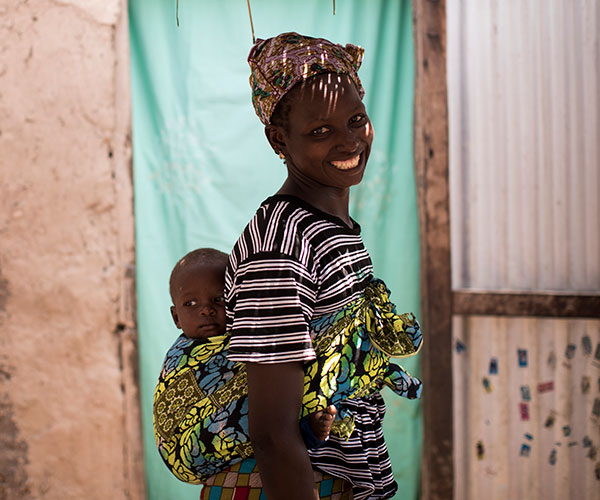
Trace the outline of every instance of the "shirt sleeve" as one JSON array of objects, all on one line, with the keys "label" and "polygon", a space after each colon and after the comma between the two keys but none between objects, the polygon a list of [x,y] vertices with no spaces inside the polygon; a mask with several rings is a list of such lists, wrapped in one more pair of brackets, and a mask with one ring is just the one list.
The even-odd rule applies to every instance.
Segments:
[{"label": "shirt sleeve", "polygon": [[306,362],[315,359],[315,355],[309,329],[309,322],[314,310],[317,292],[316,285],[309,270],[292,257],[279,254],[256,255],[239,266],[234,277],[233,292],[230,301],[231,312],[233,316],[231,326],[231,340],[228,353],[228,360],[239,362],[276,363],[296,361]]}]

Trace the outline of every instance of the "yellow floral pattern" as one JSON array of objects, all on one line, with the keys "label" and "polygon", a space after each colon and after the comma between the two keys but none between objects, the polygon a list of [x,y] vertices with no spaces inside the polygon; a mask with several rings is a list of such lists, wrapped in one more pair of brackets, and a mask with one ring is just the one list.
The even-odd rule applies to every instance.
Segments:
[{"label": "yellow floral pattern", "polygon": [[[200,339],[189,339],[181,335],[167,353],[154,395],[154,428],[157,445],[164,462],[174,475],[184,482],[195,484],[202,483],[218,472],[253,455],[247,429],[247,381],[244,365],[226,360],[229,335]],[[387,385],[399,395],[410,398],[420,398],[421,382],[399,366],[389,362],[391,356],[405,357],[418,353],[423,339],[417,322],[413,314],[398,315],[389,299],[389,291],[381,280],[374,280],[367,287],[361,297],[337,313],[316,318],[310,324],[317,359],[305,366],[304,389],[301,417],[351,398],[366,396]],[[341,410],[330,432],[347,439],[354,431],[354,416],[346,410]]]}]

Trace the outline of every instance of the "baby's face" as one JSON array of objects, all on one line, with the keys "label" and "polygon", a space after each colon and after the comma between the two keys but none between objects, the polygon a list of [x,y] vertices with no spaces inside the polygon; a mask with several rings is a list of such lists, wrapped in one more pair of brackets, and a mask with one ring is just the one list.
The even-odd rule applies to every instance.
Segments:
[{"label": "baby's face", "polygon": [[209,263],[198,266],[188,271],[180,273],[173,287],[173,298],[174,304],[171,308],[171,313],[176,326],[181,329],[188,338],[204,338],[224,334],[226,329],[226,323],[224,295],[224,275],[225,271],[222,265]]}]

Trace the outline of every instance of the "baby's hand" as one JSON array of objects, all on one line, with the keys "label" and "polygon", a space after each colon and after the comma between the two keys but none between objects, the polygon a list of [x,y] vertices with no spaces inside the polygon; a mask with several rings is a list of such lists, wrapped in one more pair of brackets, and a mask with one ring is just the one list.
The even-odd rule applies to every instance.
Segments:
[{"label": "baby's hand", "polygon": [[337,412],[335,406],[331,405],[322,411],[318,411],[308,415],[309,424],[313,433],[319,440],[324,441],[328,439],[331,427]]}]

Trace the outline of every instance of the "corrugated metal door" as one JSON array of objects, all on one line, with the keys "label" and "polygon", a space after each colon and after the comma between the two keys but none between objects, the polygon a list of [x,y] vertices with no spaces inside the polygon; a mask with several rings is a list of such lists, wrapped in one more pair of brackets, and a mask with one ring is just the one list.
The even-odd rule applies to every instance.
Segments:
[{"label": "corrugated metal door", "polygon": [[456,499],[600,499],[600,320],[600,227],[600,3],[596,1],[515,1],[447,0],[447,46],[451,252],[453,303],[454,494]]}]

